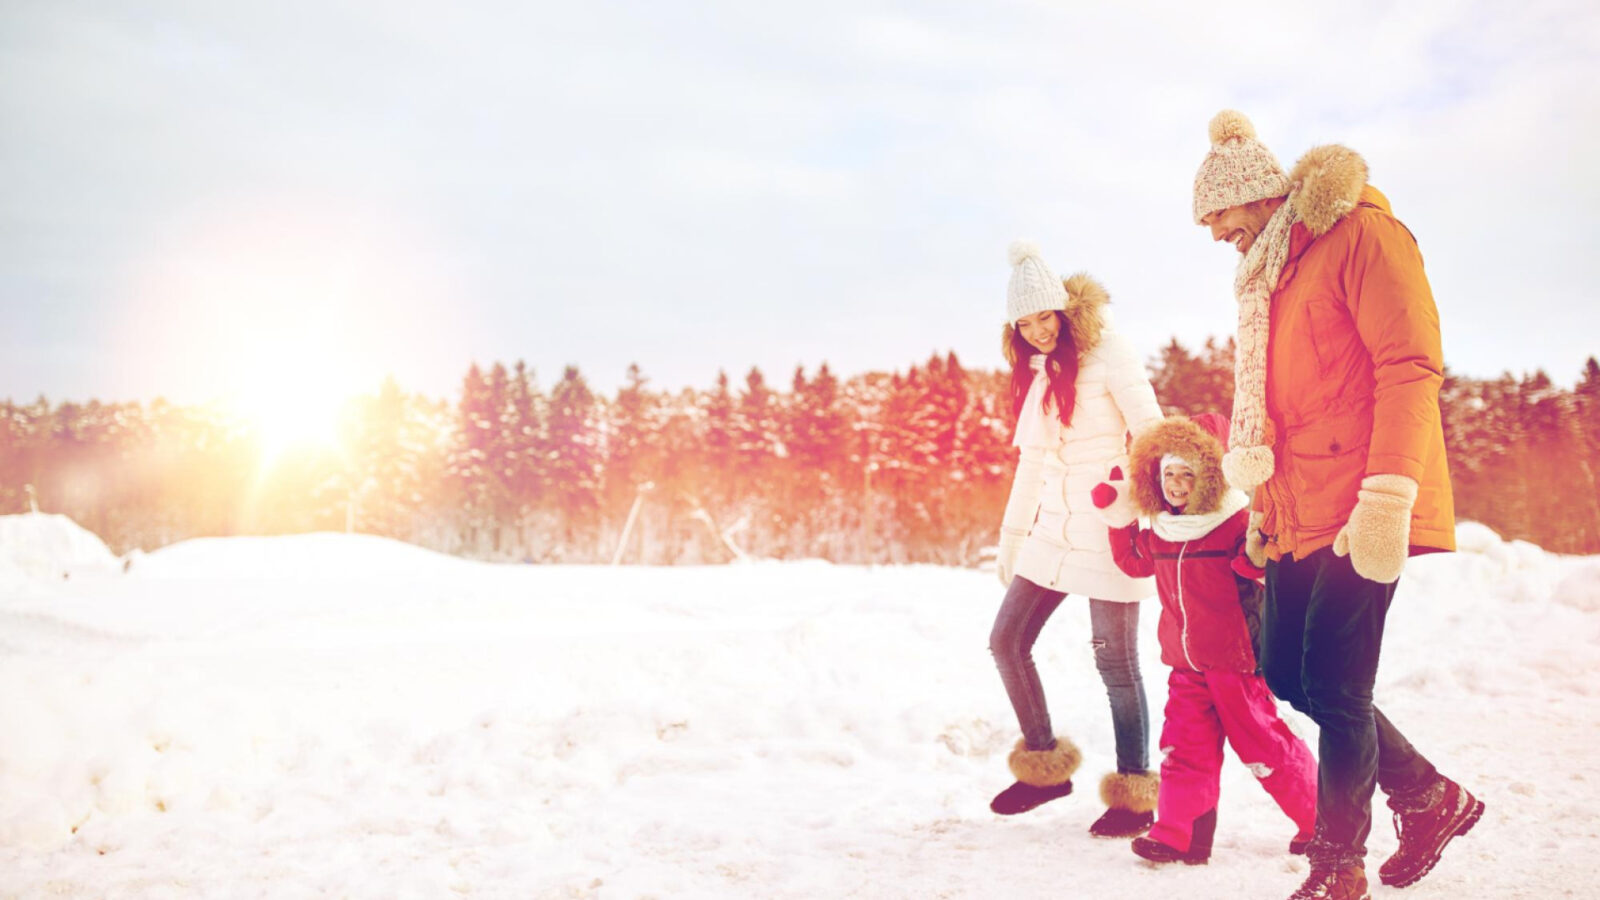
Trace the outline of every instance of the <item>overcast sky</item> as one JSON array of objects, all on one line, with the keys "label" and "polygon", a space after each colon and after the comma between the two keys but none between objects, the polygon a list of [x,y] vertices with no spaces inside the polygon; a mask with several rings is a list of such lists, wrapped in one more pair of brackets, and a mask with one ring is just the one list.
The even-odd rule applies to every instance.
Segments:
[{"label": "overcast sky", "polygon": [[1192,345],[1232,331],[1235,251],[1190,222],[1191,186],[1215,111],[1242,109],[1287,168],[1310,146],[1339,141],[1361,153],[1400,217],[1419,238],[1442,317],[1447,365],[1474,377],[1541,369],[1570,385],[1600,341],[1600,4],[1574,2],[1080,3],[700,2],[696,3],[102,2],[8,0],[0,9],[0,308],[5,313],[0,398],[202,400],[281,370],[312,372],[336,391],[370,389],[390,373],[407,389],[452,397],[469,362],[526,360],[546,387],[571,363],[607,392],[636,361],[656,387],[710,386],[719,367],[738,380],[754,364],[776,383],[825,361],[840,374],[896,369],[951,349],[969,366],[997,366],[1010,240],[1033,238],[1060,274],[1086,269],[1109,287],[1118,325],[1147,357],[1174,335]]}]

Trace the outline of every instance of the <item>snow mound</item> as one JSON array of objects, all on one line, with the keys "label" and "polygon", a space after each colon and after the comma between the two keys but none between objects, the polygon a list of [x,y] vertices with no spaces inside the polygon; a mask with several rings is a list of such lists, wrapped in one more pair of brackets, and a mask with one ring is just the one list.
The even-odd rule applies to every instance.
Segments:
[{"label": "snow mound", "polygon": [[1600,560],[1588,560],[1565,576],[1555,587],[1552,598],[1556,602],[1586,612],[1600,612]]},{"label": "snow mound", "polygon": [[113,573],[120,570],[121,563],[100,538],[83,528],[66,516],[57,514],[26,513],[0,517],[0,584],[12,584],[24,579],[47,579],[58,580],[73,574],[94,572]]},{"label": "snow mound", "polygon": [[315,533],[283,536],[204,538],[187,540],[156,550],[138,559],[132,570],[135,574],[167,577],[234,578],[364,578],[376,575],[418,576],[459,572],[462,568],[488,565],[442,554],[392,539],[369,535],[334,533]]},{"label": "snow mound", "polygon": [[1500,535],[1491,528],[1478,522],[1465,521],[1457,523],[1456,532],[1457,551],[1463,553],[1486,553],[1498,548],[1505,543]]}]

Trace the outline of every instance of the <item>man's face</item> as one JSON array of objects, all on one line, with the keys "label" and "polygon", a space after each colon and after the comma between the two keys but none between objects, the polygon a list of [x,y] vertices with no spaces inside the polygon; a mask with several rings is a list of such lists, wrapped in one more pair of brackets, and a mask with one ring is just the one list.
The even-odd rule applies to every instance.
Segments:
[{"label": "man's face", "polygon": [[1201,219],[1201,224],[1210,228],[1214,241],[1225,241],[1234,245],[1240,254],[1247,253],[1275,211],[1276,204],[1269,205],[1264,201],[1255,201],[1250,203],[1231,207],[1211,213]]}]

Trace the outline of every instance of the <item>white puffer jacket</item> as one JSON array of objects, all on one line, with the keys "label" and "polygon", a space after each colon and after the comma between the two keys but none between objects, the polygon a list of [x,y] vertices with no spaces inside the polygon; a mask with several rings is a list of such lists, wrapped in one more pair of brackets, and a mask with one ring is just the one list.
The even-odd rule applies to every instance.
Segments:
[{"label": "white puffer jacket", "polygon": [[1002,524],[1002,535],[1025,535],[1013,573],[1046,588],[1103,600],[1133,603],[1155,594],[1153,578],[1130,578],[1118,569],[1111,554],[1105,522],[1097,515],[1089,494],[1115,464],[1126,462],[1128,432],[1136,434],[1163,417],[1142,364],[1129,342],[1111,331],[1103,308],[1107,298],[1102,287],[1082,275],[1068,280],[1069,300],[1066,315],[1079,349],[1079,371],[1076,381],[1076,404],[1070,427],[1058,429],[1060,441],[1056,447],[1024,446]]}]

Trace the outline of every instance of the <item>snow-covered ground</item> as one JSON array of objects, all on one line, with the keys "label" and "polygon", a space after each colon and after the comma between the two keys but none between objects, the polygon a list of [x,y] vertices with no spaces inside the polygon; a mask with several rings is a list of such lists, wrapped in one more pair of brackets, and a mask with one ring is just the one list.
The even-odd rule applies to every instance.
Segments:
[{"label": "snow-covered ground", "polygon": [[[1153,868],[1131,856],[1126,842],[1091,839],[1096,781],[1113,759],[1108,714],[1089,649],[1086,609],[1070,600],[1045,630],[1036,653],[1060,730],[1075,735],[1087,756],[1075,795],[1011,820],[991,815],[986,801],[1009,781],[1004,760],[1016,728],[985,645],[1000,590],[991,573],[930,567],[862,568],[800,563],[674,568],[496,566],[461,561],[376,538],[336,535],[191,541],[122,563],[91,537],[57,516],[0,518],[0,897],[821,897],[1284,898],[1300,883],[1306,863],[1284,852],[1293,829],[1236,759],[1226,768],[1217,847],[1210,866]],[[1441,898],[1595,897],[1600,860],[1600,706],[1600,558],[1559,558],[1466,524],[1460,553],[1413,560],[1393,611],[1379,687],[1380,705],[1437,764],[1487,800],[1485,818],[1421,884],[1401,892],[1374,885],[1374,897]],[[1141,642],[1153,710],[1162,708],[1165,672],[1156,656],[1154,604],[1146,604]],[[1372,869],[1395,845],[1381,803],[1371,839]],[[1314,745],[1314,725],[1286,712]]]}]

